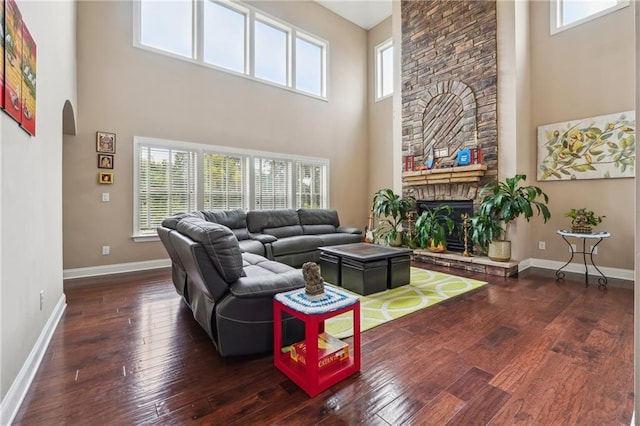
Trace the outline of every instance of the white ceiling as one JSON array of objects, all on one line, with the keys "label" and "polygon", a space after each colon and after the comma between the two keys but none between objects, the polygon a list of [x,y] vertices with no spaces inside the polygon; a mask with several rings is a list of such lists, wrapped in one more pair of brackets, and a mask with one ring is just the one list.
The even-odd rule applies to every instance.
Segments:
[{"label": "white ceiling", "polygon": [[318,3],[357,25],[367,30],[369,30],[392,14],[392,0],[314,0]]}]

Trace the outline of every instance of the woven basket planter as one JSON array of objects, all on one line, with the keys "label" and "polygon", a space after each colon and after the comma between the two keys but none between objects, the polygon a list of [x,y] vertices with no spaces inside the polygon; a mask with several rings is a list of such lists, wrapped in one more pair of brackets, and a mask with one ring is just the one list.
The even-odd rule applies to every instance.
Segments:
[{"label": "woven basket planter", "polygon": [[588,225],[576,225],[572,226],[572,232],[575,233],[591,233],[592,231],[592,227]]}]

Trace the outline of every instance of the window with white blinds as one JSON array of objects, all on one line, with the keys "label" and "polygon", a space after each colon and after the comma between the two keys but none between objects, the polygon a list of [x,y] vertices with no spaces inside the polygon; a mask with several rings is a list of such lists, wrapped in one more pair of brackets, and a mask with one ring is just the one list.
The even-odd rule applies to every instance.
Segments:
[{"label": "window with white blinds", "polygon": [[143,145],[139,147],[138,166],[138,220],[137,229],[141,235],[156,233],[156,228],[166,217],[179,212],[192,211],[196,209],[196,189],[197,153],[192,151]]},{"label": "window with white blinds", "polygon": [[324,166],[315,164],[307,164],[298,162],[296,172],[296,208],[321,208],[324,204],[323,196],[326,191],[324,186],[326,179]]},{"label": "window with white blinds", "polygon": [[291,162],[286,160],[279,160],[264,158],[254,158],[255,199],[255,209],[259,210],[288,208],[292,204],[290,201]]},{"label": "window with white blinds", "polygon": [[203,210],[251,209],[256,210],[290,208],[328,208],[328,175],[329,163],[327,159],[252,151],[226,147],[140,137],[134,137],[134,225],[133,236],[136,241],[144,241],[149,236],[156,236],[156,228],[167,217],[180,212]]},{"label": "window with white blinds", "polygon": [[248,189],[246,173],[248,158],[247,156],[218,153],[212,152],[206,152],[204,155],[204,183],[203,193],[204,197],[203,204],[204,209],[208,210],[223,209],[246,209],[248,204],[247,199]]}]

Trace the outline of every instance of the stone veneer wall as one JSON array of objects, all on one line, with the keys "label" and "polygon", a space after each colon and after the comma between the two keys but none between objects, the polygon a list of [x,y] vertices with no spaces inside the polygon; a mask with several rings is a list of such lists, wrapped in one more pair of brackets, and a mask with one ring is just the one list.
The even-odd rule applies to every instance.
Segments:
[{"label": "stone veneer wall", "polygon": [[426,200],[477,199],[478,188],[497,176],[497,48],[496,35],[497,29],[495,1],[405,1],[401,3],[402,19],[402,156],[413,155],[417,164],[423,165],[431,148],[448,148],[448,156],[439,160],[445,166],[453,164],[459,148],[475,148],[475,133],[477,128],[477,140],[483,151],[483,161],[488,167],[485,177],[477,183],[444,184],[417,186],[403,185],[403,194]]}]

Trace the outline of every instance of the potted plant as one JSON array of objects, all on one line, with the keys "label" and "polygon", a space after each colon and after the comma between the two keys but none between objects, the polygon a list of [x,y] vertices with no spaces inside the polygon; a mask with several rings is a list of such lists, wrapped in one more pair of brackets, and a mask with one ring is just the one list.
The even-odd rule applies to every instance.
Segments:
[{"label": "potted plant", "polygon": [[455,222],[451,219],[452,207],[446,204],[442,204],[433,209],[427,209],[422,212],[415,222],[415,235],[416,241],[421,248],[427,248],[434,252],[442,252],[446,250],[446,240],[447,234],[451,234],[455,226]]},{"label": "potted plant", "polygon": [[489,215],[479,213],[467,219],[469,226],[468,237],[474,246],[480,247],[481,251],[486,254],[488,251],[488,247],[491,242],[499,240],[503,230],[499,222]]},{"label": "potted plant", "polygon": [[402,223],[414,209],[415,201],[413,197],[408,197],[404,198],[399,195],[394,193],[392,189],[386,188],[380,190],[374,194],[372,210],[374,218],[378,219],[378,224],[373,232],[374,236],[374,240],[383,239],[387,244],[398,246],[402,245]]},{"label": "potted plant", "polygon": [[[475,219],[476,224],[483,226],[486,234],[481,237],[488,241],[488,255],[492,260],[501,261],[508,261],[511,257],[511,243],[508,239],[511,222],[522,215],[528,221],[534,214],[534,208],[538,215],[542,215],[545,223],[550,217],[550,212],[547,206],[548,197],[538,186],[524,186],[518,182],[526,180],[526,175],[517,174],[513,177],[507,178],[501,182],[494,182],[487,185],[480,191],[481,200],[478,215],[482,219]],[[480,231],[472,230],[472,235]],[[495,224],[499,225],[500,232]],[[494,222],[494,224],[487,223],[490,221]]]},{"label": "potted plant", "polygon": [[571,218],[572,232],[577,233],[592,233],[592,227],[600,224],[605,216],[601,216],[597,215],[592,211],[585,208],[580,208],[578,209],[572,209],[566,213],[565,212],[565,217]]}]

